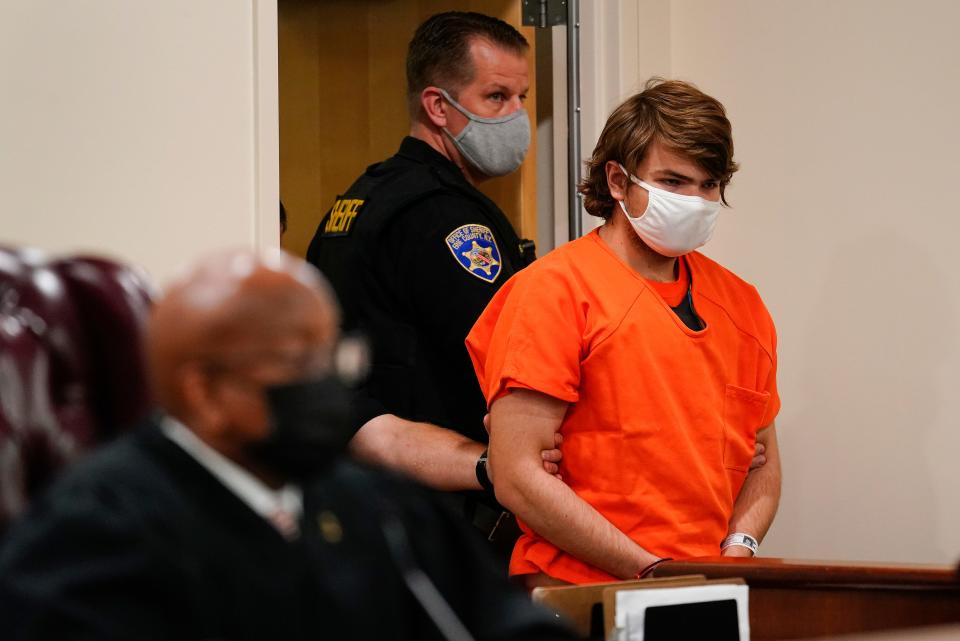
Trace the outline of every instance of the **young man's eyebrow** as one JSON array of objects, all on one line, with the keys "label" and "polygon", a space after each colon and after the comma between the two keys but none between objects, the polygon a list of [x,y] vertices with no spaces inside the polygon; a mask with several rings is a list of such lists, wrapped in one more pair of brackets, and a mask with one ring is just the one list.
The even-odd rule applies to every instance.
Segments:
[{"label": "young man's eyebrow", "polygon": [[693,178],[689,176],[685,175],[669,169],[659,169],[652,172],[662,177],[664,176],[687,181],[693,182]]}]

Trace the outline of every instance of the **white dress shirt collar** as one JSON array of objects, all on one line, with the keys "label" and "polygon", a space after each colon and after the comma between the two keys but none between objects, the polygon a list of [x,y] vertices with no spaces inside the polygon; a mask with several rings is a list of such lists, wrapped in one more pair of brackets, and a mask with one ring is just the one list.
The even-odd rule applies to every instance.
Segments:
[{"label": "white dress shirt collar", "polygon": [[272,489],[247,471],[209,446],[196,436],[190,429],[174,418],[165,415],[160,426],[165,435],[184,450],[256,513],[276,526],[275,516],[278,512],[288,514],[296,523],[302,514],[302,490],[295,485],[287,484],[277,490]]}]

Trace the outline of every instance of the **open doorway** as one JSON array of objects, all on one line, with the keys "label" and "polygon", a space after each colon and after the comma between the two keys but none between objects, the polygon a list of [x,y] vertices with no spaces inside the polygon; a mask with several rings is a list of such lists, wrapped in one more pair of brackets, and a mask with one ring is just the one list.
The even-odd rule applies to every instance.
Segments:
[{"label": "open doorway", "polygon": [[406,88],[404,63],[407,45],[417,25],[432,14],[448,10],[471,10],[493,15],[519,28],[530,44],[531,85],[528,100],[533,135],[526,159],[518,172],[483,183],[480,189],[500,206],[521,237],[537,238],[536,145],[536,77],[534,61],[537,41],[533,28],[521,26],[521,0],[278,0],[280,160],[280,191],[289,222],[282,244],[289,251],[303,257],[318,223],[335,198],[369,165],[393,155],[409,129],[405,95]]}]

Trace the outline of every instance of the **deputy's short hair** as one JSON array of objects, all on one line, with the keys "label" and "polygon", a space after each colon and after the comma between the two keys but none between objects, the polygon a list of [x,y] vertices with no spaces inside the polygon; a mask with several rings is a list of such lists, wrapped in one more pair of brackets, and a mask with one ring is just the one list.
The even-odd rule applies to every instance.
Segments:
[{"label": "deputy's short hair", "polygon": [[648,80],[643,91],[628,99],[615,109],[608,119],[586,168],[586,175],[577,188],[584,197],[584,206],[588,213],[606,219],[611,215],[616,203],[609,191],[605,168],[608,161],[617,161],[632,170],[640,164],[651,144],[658,141],[673,151],[690,157],[713,178],[720,182],[721,201],[726,205],[725,188],[739,167],[735,161],[731,126],[722,104],[690,83],[656,77]]},{"label": "deputy's short hair", "polygon": [[475,71],[469,45],[474,38],[483,38],[495,45],[520,55],[524,55],[529,46],[526,40],[514,27],[499,19],[475,12],[450,11],[431,16],[418,27],[409,45],[406,64],[408,104],[411,116],[415,116],[420,110],[420,94],[426,87],[434,86],[444,89],[457,99],[460,88],[472,82]]}]

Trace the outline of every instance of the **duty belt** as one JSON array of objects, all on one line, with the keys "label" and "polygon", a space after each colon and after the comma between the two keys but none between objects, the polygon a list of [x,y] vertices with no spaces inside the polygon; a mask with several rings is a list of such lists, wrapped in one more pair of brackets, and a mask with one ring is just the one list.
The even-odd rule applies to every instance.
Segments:
[{"label": "duty belt", "polygon": [[479,530],[485,538],[496,546],[511,549],[521,533],[514,516],[511,512],[495,508],[486,503],[471,496],[463,496],[463,510],[467,520]]}]

